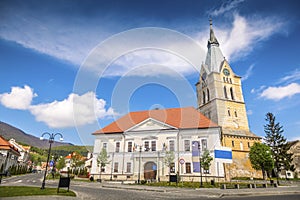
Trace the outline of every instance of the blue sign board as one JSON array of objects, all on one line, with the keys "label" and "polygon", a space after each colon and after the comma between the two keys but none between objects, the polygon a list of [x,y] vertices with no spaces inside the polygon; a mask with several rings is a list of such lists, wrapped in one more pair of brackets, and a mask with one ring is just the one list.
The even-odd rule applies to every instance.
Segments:
[{"label": "blue sign board", "polygon": [[232,159],[232,151],[220,150],[216,150],[214,151],[215,155],[215,158],[226,159]]}]

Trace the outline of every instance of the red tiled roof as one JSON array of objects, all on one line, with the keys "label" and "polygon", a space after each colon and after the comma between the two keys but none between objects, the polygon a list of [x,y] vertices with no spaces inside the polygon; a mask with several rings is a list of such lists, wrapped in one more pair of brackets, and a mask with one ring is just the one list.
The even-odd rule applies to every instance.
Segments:
[{"label": "red tiled roof", "polygon": [[15,153],[19,155],[19,153],[18,149],[11,144],[7,141],[0,135],[0,149],[5,150],[11,150],[15,151]]},{"label": "red tiled roof", "polygon": [[179,129],[204,128],[215,127],[219,126],[206,117],[201,113],[192,107],[187,107],[185,108],[175,108],[160,110],[149,110],[145,111],[131,112],[115,121],[107,126],[93,133],[94,135],[101,134],[117,133],[121,133],[140,123],[149,118],[151,118]]}]

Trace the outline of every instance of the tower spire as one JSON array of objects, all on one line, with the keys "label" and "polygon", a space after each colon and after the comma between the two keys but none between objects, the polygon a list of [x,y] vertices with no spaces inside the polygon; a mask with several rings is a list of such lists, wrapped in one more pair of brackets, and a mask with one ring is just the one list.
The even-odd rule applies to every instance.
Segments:
[{"label": "tower spire", "polygon": [[214,32],[212,26],[213,22],[212,24],[212,20],[211,18],[209,19],[210,25],[210,38],[209,38],[207,47],[209,48],[212,44],[216,44],[214,45],[219,46],[219,43],[217,39],[214,34]]}]

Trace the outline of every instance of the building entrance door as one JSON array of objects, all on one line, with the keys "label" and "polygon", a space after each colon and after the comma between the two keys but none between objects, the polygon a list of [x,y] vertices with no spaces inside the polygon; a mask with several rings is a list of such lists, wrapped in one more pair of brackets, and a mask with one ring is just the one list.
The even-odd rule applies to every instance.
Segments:
[{"label": "building entrance door", "polygon": [[147,162],[144,166],[144,179],[147,180],[156,180],[157,170],[157,165],[153,162]]}]

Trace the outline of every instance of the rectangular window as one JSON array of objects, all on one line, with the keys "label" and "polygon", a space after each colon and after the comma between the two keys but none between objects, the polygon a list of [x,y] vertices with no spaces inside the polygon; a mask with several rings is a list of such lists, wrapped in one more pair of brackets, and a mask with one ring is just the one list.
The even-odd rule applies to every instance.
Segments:
[{"label": "rectangular window", "polygon": [[191,173],[191,163],[185,163],[186,171],[186,173]]},{"label": "rectangular window", "polygon": [[171,163],[170,166],[170,173],[175,173],[175,163]]},{"label": "rectangular window", "polygon": [[234,141],[232,141],[232,147],[234,147]]},{"label": "rectangular window", "polygon": [[156,141],[151,141],[151,149],[152,151],[156,151]]},{"label": "rectangular window", "polygon": [[131,173],[131,162],[127,162],[127,167],[126,171],[127,173]]},{"label": "rectangular window", "polygon": [[190,140],[184,140],[184,150],[186,151],[190,151]]},{"label": "rectangular window", "polygon": [[243,143],[244,142],[240,141],[240,149],[243,150]]},{"label": "rectangular window", "polygon": [[132,152],[132,145],[133,143],[132,142],[128,142],[128,152]]},{"label": "rectangular window", "polygon": [[103,143],[103,144],[102,148],[106,150],[107,150],[107,143]]},{"label": "rectangular window", "polygon": [[101,172],[105,172],[105,167],[101,167]]},{"label": "rectangular window", "polygon": [[171,151],[175,151],[175,141],[174,140],[170,140],[169,143],[169,150]]},{"label": "rectangular window", "polygon": [[250,142],[248,142],[248,148],[250,148]]},{"label": "rectangular window", "polygon": [[145,141],[144,143],[145,151],[149,151],[150,150],[149,145],[149,141]]},{"label": "rectangular window", "polygon": [[202,139],[201,141],[202,151],[208,150],[207,149],[207,140],[206,139]]},{"label": "rectangular window", "polygon": [[116,147],[115,152],[119,152],[120,150],[120,142],[116,142]]},{"label": "rectangular window", "polygon": [[118,172],[118,162],[115,162],[114,165],[114,172]]}]

